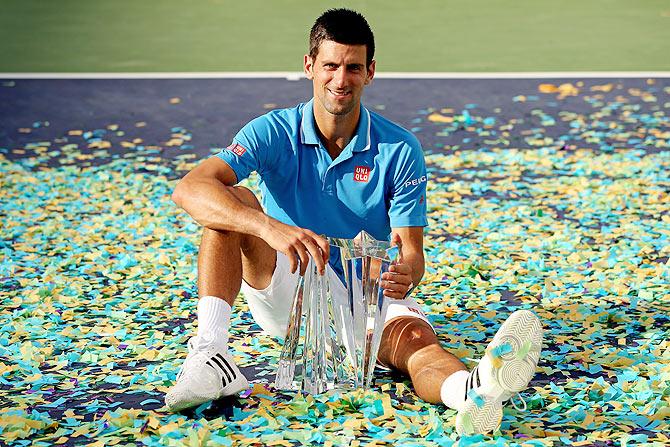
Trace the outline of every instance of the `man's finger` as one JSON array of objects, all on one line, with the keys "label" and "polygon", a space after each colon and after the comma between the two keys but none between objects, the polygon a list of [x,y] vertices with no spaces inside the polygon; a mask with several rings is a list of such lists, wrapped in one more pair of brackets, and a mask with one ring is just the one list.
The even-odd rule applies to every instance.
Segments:
[{"label": "man's finger", "polygon": [[323,260],[320,248],[314,240],[310,240],[305,242],[305,246],[316,265],[319,272],[322,275],[325,271],[325,264]]},{"label": "man's finger", "polygon": [[387,272],[381,275],[382,280],[385,280],[391,282],[408,285],[412,282],[412,278],[408,275],[396,274]]},{"label": "man's finger", "polygon": [[304,276],[305,273],[309,262],[309,255],[306,250],[304,246],[300,246],[296,248],[298,255],[300,259],[300,276]]},{"label": "man's finger", "polygon": [[405,294],[388,290],[384,290],[383,294],[387,297],[397,299],[403,299],[405,295]]},{"label": "man's finger", "polygon": [[403,273],[391,271],[386,272],[382,274],[382,279],[386,279],[392,281],[405,284],[409,284],[413,282],[413,278],[411,272],[411,270]]},{"label": "man's finger", "polygon": [[409,274],[411,271],[411,267],[407,264],[394,264],[389,267],[389,271],[396,274]]},{"label": "man's finger", "polygon": [[290,265],[290,271],[292,274],[296,272],[298,265],[297,257],[296,256],[295,251],[291,248],[290,247],[289,250],[284,253],[288,257]]},{"label": "man's finger", "polygon": [[312,232],[308,230],[304,230],[306,234],[301,240],[309,254],[311,256],[317,267],[318,272],[322,275],[325,270],[325,264],[323,260],[320,248],[317,241],[315,239],[316,235],[313,237],[311,237]]},{"label": "man's finger", "polygon": [[320,247],[315,244],[310,247],[310,253],[317,267],[319,273],[322,275],[325,273],[326,262],[324,261]]},{"label": "man's finger", "polygon": [[404,294],[407,292],[410,285],[410,283],[405,283],[393,282],[389,281],[388,283],[388,287],[384,287],[385,290],[389,290]]},{"label": "man's finger", "polygon": [[320,250],[320,256],[323,260],[324,265],[328,263],[329,257],[330,246],[326,238],[320,236],[310,230],[305,230],[313,239],[319,248]]},{"label": "man's finger", "polygon": [[327,264],[329,259],[330,253],[330,245],[327,240],[327,239],[319,237],[317,240],[324,262],[324,264]]}]

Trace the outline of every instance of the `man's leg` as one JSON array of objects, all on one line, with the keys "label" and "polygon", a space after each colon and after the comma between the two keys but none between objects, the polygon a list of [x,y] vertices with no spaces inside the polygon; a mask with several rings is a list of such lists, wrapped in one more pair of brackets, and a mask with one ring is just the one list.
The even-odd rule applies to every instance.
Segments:
[{"label": "man's leg", "polygon": [[[263,288],[270,283],[275,266],[276,252],[267,243],[256,237],[234,232],[212,230],[204,228],[198,258],[198,283],[199,299],[197,311],[198,333],[189,343],[189,353],[174,387],[166,394],[166,405],[172,412],[198,405],[204,402],[228,395],[234,394],[247,387],[248,383],[235,364],[227,349],[232,306],[241,286],[242,278],[251,286]],[[237,199],[249,206],[262,209],[252,192],[242,187],[235,187],[233,191]]]},{"label": "man's leg", "polygon": [[[276,252],[263,240],[254,236],[233,232],[212,230],[204,227],[198,257],[198,278],[197,283],[199,295],[198,310],[198,341],[205,341],[218,338],[224,338],[226,343],[230,323],[231,309],[240,290],[243,277],[252,288],[263,289],[269,285],[275,268]],[[234,187],[233,191],[235,197],[249,207],[262,210],[261,206],[253,193],[244,187]]]},{"label": "man's leg", "polygon": [[530,311],[523,310],[515,312],[504,322],[486,349],[486,353],[470,374],[458,359],[441,347],[430,325],[422,319],[409,316],[397,318],[390,321],[385,326],[378,356],[381,362],[409,375],[418,396],[431,403],[441,402],[458,411],[455,427],[460,434],[483,433],[492,431],[499,426],[502,415],[502,404],[527,387],[534,374],[540,355],[542,340],[542,327],[537,317]]},{"label": "man's leg", "polygon": [[466,371],[466,367],[459,359],[442,348],[431,326],[422,319],[413,317],[397,317],[385,325],[378,357],[381,362],[394,368],[409,376],[415,389],[416,394],[423,400],[433,403],[442,403],[440,392],[441,386],[448,377],[459,371]]},{"label": "man's leg", "polygon": [[[240,290],[242,278],[251,286],[258,289],[263,289],[270,283],[275,266],[277,252],[264,241],[258,237],[233,232],[219,231],[204,228],[198,258],[198,291],[200,297],[211,296],[222,298],[231,306]],[[254,194],[249,190],[243,187],[235,187],[233,191],[237,199],[249,206],[262,211],[262,208]]]}]

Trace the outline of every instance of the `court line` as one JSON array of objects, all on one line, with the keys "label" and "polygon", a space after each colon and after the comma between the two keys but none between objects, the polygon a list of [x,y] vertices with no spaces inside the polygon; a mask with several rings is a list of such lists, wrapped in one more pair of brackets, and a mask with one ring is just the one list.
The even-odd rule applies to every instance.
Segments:
[{"label": "court line", "polygon": [[[272,78],[292,80],[299,80],[305,77],[302,72],[153,72],[144,72],[140,73],[0,73],[0,79],[251,79],[256,78],[263,79]],[[670,72],[666,71],[650,72],[489,72],[377,72],[375,77],[382,79],[528,79],[585,78],[670,78]]]}]

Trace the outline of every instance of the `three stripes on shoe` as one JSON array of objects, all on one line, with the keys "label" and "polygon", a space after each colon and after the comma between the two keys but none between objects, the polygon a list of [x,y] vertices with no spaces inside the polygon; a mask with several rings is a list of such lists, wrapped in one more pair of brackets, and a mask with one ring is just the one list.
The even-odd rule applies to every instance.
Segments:
[{"label": "three stripes on shoe", "polygon": [[484,399],[476,393],[475,388],[477,388],[481,385],[480,378],[477,364],[468,376],[466,383],[465,390],[464,401],[466,401],[468,397],[480,408],[484,405]]},{"label": "three stripes on shoe", "polygon": [[[219,353],[217,353],[208,360],[206,364],[216,370],[217,368],[221,372],[223,387],[225,387],[234,380],[238,378],[228,361]],[[216,368],[212,363],[216,364]]]}]

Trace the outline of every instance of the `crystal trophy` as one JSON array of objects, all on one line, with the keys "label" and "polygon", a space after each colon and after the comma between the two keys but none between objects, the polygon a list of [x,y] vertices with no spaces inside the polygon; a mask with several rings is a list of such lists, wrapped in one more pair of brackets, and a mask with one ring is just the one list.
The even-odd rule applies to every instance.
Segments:
[{"label": "crystal trophy", "polygon": [[358,388],[369,389],[382,335],[387,303],[380,286],[381,276],[398,257],[399,248],[390,246],[390,242],[377,240],[362,230],[354,239],[328,238],[330,245],[340,250],[346,290],[345,294],[330,293],[340,285],[330,283],[327,276],[317,274],[315,263],[310,259],[305,275],[300,277],[294,294],[286,336],[279,361],[275,384],[278,389],[291,390],[301,390],[310,394],[318,394],[332,388],[349,389]]}]

